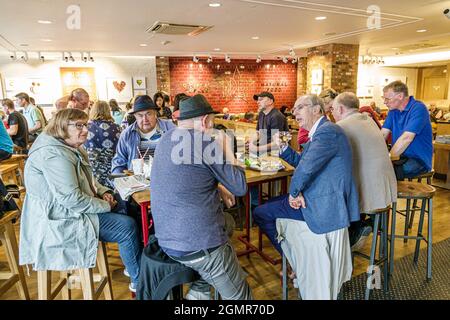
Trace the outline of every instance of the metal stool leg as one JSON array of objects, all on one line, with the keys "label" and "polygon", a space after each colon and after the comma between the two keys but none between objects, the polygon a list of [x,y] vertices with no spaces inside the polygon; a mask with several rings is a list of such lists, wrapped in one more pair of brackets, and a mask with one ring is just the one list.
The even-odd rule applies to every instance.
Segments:
[{"label": "metal stool leg", "polygon": [[396,218],[396,205],[395,201],[392,205],[392,223],[391,227],[390,244],[390,255],[389,259],[390,273],[392,276],[394,269],[394,250],[395,238]]},{"label": "metal stool leg", "polygon": [[[380,215],[375,213],[374,226],[372,239],[371,250],[369,267],[368,278],[373,275],[373,269],[372,269],[375,264],[375,258],[377,242],[379,225]],[[370,291],[371,289],[369,284],[367,280],[366,287],[365,296],[365,300],[369,300],[370,298]]]},{"label": "metal stool leg", "polygon": [[[407,237],[408,235],[408,227],[409,223],[410,211],[411,199],[407,199],[406,204],[405,219],[405,223],[404,236]],[[406,238],[404,238],[404,243],[407,243],[408,239]]]},{"label": "metal stool leg", "polygon": [[422,233],[425,215],[425,206],[426,202],[424,201],[423,201],[420,215],[419,224],[417,234],[416,244],[414,256],[414,260],[413,258],[414,264],[416,264],[417,266],[418,260],[420,247],[421,237],[423,236]]},{"label": "metal stool leg", "polygon": [[282,274],[283,272],[282,281],[282,299],[284,300],[288,300],[288,293],[287,274],[287,260],[285,255],[283,252],[282,257]]},{"label": "metal stool leg", "polygon": [[431,198],[429,199],[428,200],[428,225],[427,246],[427,280],[431,281],[432,275],[432,227],[433,215],[432,202],[432,198]]},{"label": "metal stool leg", "polygon": [[388,214],[389,211],[383,214],[383,231],[381,235],[383,238],[383,258],[384,284],[384,294],[385,292],[386,294],[389,289],[388,285],[389,279],[388,281],[389,276],[388,267],[388,255],[389,257],[388,248]]}]

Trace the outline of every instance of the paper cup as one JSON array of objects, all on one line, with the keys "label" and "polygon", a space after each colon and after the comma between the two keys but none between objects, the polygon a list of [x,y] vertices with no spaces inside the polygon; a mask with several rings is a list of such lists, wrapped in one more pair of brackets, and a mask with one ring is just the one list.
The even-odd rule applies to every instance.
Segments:
[{"label": "paper cup", "polygon": [[132,165],[133,173],[136,175],[140,175],[144,173],[144,160],[142,159],[133,159],[132,161]]}]

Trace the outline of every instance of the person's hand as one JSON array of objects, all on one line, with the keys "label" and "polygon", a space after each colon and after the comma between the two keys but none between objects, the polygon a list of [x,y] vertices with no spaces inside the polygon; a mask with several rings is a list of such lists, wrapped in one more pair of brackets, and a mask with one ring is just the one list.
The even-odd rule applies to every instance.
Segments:
[{"label": "person's hand", "polygon": [[290,195],[289,196],[289,203],[292,208],[297,210],[301,208],[306,208],[306,205],[305,200],[302,194],[300,192],[299,195],[296,197],[295,198]]},{"label": "person's hand", "polygon": [[113,195],[107,192],[107,193],[104,194],[102,198],[109,203],[111,209],[112,209],[117,205],[117,201],[115,200]]},{"label": "person's hand", "polygon": [[222,185],[219,185],[218,188],[219,193],[221,198],[225,204],[227,208],[230,208],[234,206],[236,202],[235,200],[235,196]]}]

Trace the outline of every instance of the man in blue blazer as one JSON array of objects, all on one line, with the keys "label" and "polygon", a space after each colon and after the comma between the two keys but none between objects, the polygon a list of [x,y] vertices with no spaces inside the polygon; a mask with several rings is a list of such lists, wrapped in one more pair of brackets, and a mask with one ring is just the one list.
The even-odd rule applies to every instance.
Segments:
[{"label": "man in blue blazer", "polygon": [[286,145],[280,145],[280,157],[296,168],[290,184],[289,194],[277,197],[255,209],[254,214],[254,220],[260,228],[268,237],[277,250],[281,253],[282,249],[277,240],[276,219],[283,218],[304,221],[310,230],[316,234],[323,234],[349,227],[350,223],[360,219],[358,196],[352,176],[352,153],[350,144],[342,129],[325,118],[323,101],[316,95],[306,95],[299,98],[294,105],[294,114],[299,126],[309,131],[310,142],[306,144],[303,152],[299,154]]}]

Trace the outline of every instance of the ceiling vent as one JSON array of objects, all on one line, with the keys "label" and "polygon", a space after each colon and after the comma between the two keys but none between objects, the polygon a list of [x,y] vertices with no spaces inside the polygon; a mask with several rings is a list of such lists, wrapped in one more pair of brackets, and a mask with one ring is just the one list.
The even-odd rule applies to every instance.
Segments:
[{"label": "ceiling vent", "polygon": [[166,22],[162,22],[156,21],[151,27],[146,30],[147,33],[163,34],[170,35],[182,35],[195,36],[203,32],[212,28],[212,26],[187,25],[183,24],[175,24]]}]

